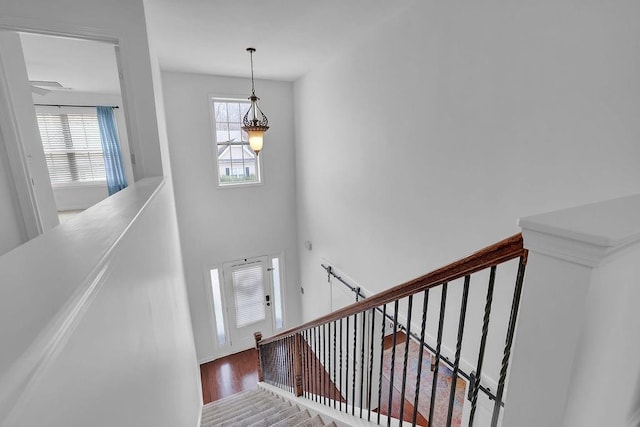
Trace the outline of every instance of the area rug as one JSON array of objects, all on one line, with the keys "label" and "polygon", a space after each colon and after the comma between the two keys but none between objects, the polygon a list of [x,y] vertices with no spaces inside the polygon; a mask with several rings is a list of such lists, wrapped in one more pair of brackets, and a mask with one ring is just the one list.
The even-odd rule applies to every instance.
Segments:
[{"label": "area rug", "polygon": [[[445,364],[439,363],[433,424],[428,427],[446,427],[449,401],[453,373]],[[423,355],[418,407],[418,412],[427,419],[429,415],[433,374],[430,368],[431,362],[431,354],[425,350]],[[420,344],[410,340],[407,366],[405,398],[412,406],[415,398],[415,388]],[[465,396],[466,381],[458,377],[456,385],[451,427],[460,427]],[[394,393],[400,393],[402,382],[405,345],[404,339],[395,346],[395,360],[393,380]],[[392,351],[393,347],[384,351],[382,373],[390,381]]]}]

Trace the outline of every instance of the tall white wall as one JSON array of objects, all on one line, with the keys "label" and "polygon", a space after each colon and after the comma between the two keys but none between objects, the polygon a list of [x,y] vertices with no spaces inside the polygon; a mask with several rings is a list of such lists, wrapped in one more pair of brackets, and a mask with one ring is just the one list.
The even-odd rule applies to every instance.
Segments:
[{"label": "tall white wall", "polygon": [[213,315],[207,288],[210,284],[208,269],[221,266],[223,262],[264,255],[284,253],[285,263],[287,325],[296,325],[300,319],[296,247],[295,242],[295,186],[293,142],[292,84],[283,82],[257,81],[256,88],[262,101],[261,107],[269,117],[271,127],[265,136],[265,149],[261,152],[263,185],[240,188],[218,188],[215,155],[209,101],[211,95],[246,98],[251,82],[246,79],[171,72],[162,72],[171,165],[186,276],[189,292],[198,356],[200,360],[210,360],[221,353],[214,341]]},{"label": "tall white wall", "polygon": [[[305,290],[301,306],[306,321],[329,310],[326,275],[319,265],[325,258],[373,293],[420,275],[518,231],[517,217],[633,193],[640,191],[640,121],[640,81],[637,77],[640,4],[622,1],[605,2],[553,1],[508,3],[493,1],[418,2],[356,45],[294,83],[298,228],[301,283]],[[507,318],[511,290],[499,285],[492,318]],[[493,338],[486,357],[499,362],[504,338]],[[467,315],[467,325],[479,324],[482,314],[476,308]],[[498,364],[487,360],[486,370],[495,380]],[[475,363],[475,354],[463,347],[463,359]],[[313,251],[303,249],[305,239],[313,242]],[[470,296],[476,302],[485,295],[477,291]],[[449,329],[449,347],[456,328]],[[464,341],[477,341],[470,332]],[[446,321],[457,326],[457,317]]]}]

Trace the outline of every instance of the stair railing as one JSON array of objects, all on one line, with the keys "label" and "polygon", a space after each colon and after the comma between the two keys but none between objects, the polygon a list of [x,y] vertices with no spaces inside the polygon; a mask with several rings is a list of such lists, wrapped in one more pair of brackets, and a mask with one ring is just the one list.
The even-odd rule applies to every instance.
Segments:
[{"label": "stair railing", "polygon": [[[475,418],[479,391],[483,391],[493,402],[491,425],[497,426],[504,402],[503,397],[518,311],[528,251],[523,248],[522,236],[518,234],[487,247],[465,258],[294,328],[265,339],[256,332],[256,344],[259,351],[259,379],[293,393],[361,418],[380,423],[382,414],[387,415],[386,423],[389,427],[394,419],[409,421],[412,425],[421,424],[451,426],[460,416],[453,416],[459,377],[468,379],[468,399],[472,403],[468,415],[468,425],[472,426]],[[517,258],[518,265],[496,393],[481,384],[497,267]],[[472,374],[462,373],[460,364],[471,276],[489,269],[489,275],[476,368]],[[443,355],[443,341],[447,296],[452,286],[460,283],[462,287],[457,329],[455,353],[452,361]],[[430,292],[435,288],[440,289],[437,335],[435,346],[427,344],[426,335]],[[436,403],[438,379],[448,365],[450,380],[445,418],[436,420]],[[430,396],[420,395],[425,349],[430,353],[432,374]],[[408,384],[408,356],[410,352],[410,341],[419,342],[418,359],[414,384]],[[420,327],[416,331],[412,330],[413,302],[421,297],[422,304]],[[428,411],[419,411],[419,403],[427,404]],[[401,354],[395,357],[398,346]]]},{"label": "stair railing", "polygon": [[[395,323],[392,315],[384,313],[379,307],[375,310],[388,320],[392,324],[394,329],[408,335],[413,341],[421,344],[425,350],[432,354],[436,354],[437,350],[427,342],[422,342],[421,337],[417,334],[413,332],[401,322]],[[458,366],[458,376],[470,382],[469,391],[473,390],[477,386],[480,392],[483,392],[490,400],[495,401],[496,397],[491,389],[482,385],[480,381],[476,377],[475,370],[469,373],[464,371]],[[357,302],[368,297],[362,291],[360,287],[351,285],[343,277],[336,273],[333,266],[321,264],[321,266],[327,273],[329,281],[331,277],[335,278],[342,284],[355,294],[355,301]],[[439,360],[450,369],[454,369],[454,362],[446,356],[441,354]],[[471,399],[470,393],[468,398]]]}]

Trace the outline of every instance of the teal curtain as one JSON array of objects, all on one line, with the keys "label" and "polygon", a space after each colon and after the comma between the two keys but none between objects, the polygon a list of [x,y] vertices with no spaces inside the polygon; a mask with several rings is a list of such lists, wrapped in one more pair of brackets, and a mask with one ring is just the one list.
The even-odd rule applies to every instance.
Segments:
[{"label": "teal curtain", "polygon": [[125,176],[122,158],[114,116],[113,107],[97,106],[97,114],[102,144],[108,191],[110,196],[127,187],[127,181]]}]

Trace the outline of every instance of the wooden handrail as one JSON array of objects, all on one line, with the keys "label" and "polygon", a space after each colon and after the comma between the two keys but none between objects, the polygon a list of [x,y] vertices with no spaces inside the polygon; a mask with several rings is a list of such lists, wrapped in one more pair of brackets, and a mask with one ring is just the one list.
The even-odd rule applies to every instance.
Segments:
[{"label": "wooden handrail", "polygon": [[523,257],[526,264],[527,251],[523,248],[522,234],[516,234],[476,252],[471,255],[419,277],[399,285],[306,323],[260,341],[259,346],[276,341],[280,338],[294,334],[310,328],[331,322],[387,304],[408,296],[463,277],[518,257]]}]

